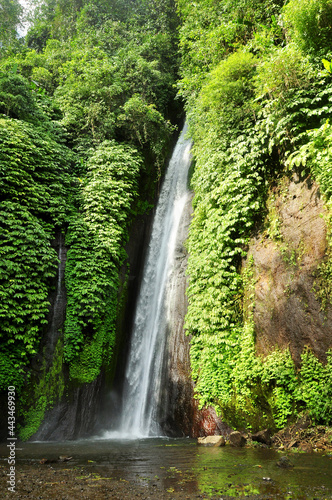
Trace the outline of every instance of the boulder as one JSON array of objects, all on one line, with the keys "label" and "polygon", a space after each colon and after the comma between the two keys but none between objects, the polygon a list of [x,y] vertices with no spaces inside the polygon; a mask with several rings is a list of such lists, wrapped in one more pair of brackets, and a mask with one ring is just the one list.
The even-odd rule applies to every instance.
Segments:
[{"label": "boulder", "polygon": [[225,444],[225,440],[223,436],[209,436],[205,437],[199,437],[198,439],[198,443],[199,445],[217,447],[224,446]]},{"label": "boulder", "polygon": [[231,445],[237,447],[241,447],[245,446],[246,442],[246,438],[238,431],[235,431],[230,434],[229,439]]},{"label": "boulder", "polygon": [[270,446],[271,444],[271,432],[267,429],[266,429],[253,434],[252,433],[251,439],[254,441]]}]

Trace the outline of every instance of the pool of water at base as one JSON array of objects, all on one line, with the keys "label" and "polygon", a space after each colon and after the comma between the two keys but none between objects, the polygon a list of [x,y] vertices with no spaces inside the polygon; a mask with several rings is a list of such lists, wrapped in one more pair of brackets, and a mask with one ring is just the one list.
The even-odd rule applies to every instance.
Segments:
[{"label": "pool of water at base", "polygon": [[[61,456],[73,457],[65,466],[76,467],[82,466],[90,468],[92,473],[124,480],[134,481],[140,484],[152,484],[165,491],[181,491],[189,494],[220,495],[239,497],[258,495],[256,498],[279,499],[332,499],[332,455],[316,453],[308,454],[279,452],[275,450],[260,448],[233,448],[229,446],[217,448],[197,446],[196,440],[188,439],[151,438],[136,440],[110,440],[92,439],[62,442],[39,442],[17,443],[16,456],[18,463],[37,464],[43,459],[54,460]],[[282,455],[287,455],[294,467],[287,469],[276,466]],[[4,443],[0,448],[1,461],[5,461],[8,456],[8,449]]]}]

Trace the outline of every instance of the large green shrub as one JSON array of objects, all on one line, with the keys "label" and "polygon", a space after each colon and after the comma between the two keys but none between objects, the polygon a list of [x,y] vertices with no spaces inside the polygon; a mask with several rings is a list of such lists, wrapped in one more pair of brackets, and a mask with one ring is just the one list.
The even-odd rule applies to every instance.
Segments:
[{"label": "large green shrub", "polygon": [[29,83],[23,76],[13,73],[0,73],[0,113],[4,114],[11,117],[29,121],[36,121],[36,116],[34,116],[37,110],[36,103],[30,88],[29,87]]},{"label": "large green shrub", "polygon": [[222,137],[223,148],[225,145],[224,141],[229,141],[232,137],[236,137],[246,126],[254,121],[254,113],[255,103],[253,103],[254,91],[254,78],[257,61],[255,57],[250,53],[240,49],[218,64],[214,70],[208,76],[196,100],[195,106],[189,110],[190,121],[196,124],[191,131],[195,144],[194,149],[201,149],[206,140],[209,144],[213,134]]},{"label": "large green shrub", "polygon": [[289,91],[293,89],[305,88],[309,86],[314,76],[314,71],[308,60],[298,48],[293,44],[289,44],[281,48],[275,48],[269,51],[267,57],[262,60],[258,67],[257,72],[256,83],[258,95],[267,95],[273,99],[285,100]]},{"label": "large green shrub", "polygon": [[283,15],[286,27],[292,39],[304,50],[315,54],[316,52],[329,53],[332,49],[332,40],[331,36],[332,24],[332,0],[290,0],[283,9]]}]

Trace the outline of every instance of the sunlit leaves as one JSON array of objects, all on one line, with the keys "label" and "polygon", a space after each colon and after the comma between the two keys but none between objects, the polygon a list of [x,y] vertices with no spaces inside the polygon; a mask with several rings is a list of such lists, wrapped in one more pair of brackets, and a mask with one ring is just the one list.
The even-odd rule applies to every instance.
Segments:
[{"label": "sunlit leaves", "polygon": [[10,346],[8,352],[20,368],[28,363],[37,350],[46,326],[50,306],[49,297],[58,264],[56,252],[51,246],[51,241],[55,236],[55,231],[65,224],[67,218],[73,209],[71,202],[72,189],[70,178],[73,157],[71,152],[25,122],[11,119],[0,119],[0,197],[1,202],[0,221],[0,275],[1,279],[0,302],[2,349],[6,350],[6,345]]},{"label": "sunlit leaves", "polygon": [[110,359],[115,340],[115,325],[118,307],[117,295],[120,284],[119,278],[120,268],[126,256],[123,248],[127,235],[127,226],[133,203],[137,196],[138,177],[142,166],[142,161],[136,150],[128,146],[123,146],[106,140],[91,156],[88,162],[86,178],[82,184],[81,205],[81,212],[71,220],[66,241],[70,245],[66,270],[66,281],[68,301],[65,328],[65,360],[71,364],[70,372],[72,377],[82,382],[90,382],[96,378],[105,359]]},{"label": "sunlit leaves", "polygon": [[57,256],[49,241],[49,235],[44,229],[36,217],[31,214],[29,210],[11,201],[1,201],[0,214],[0,318],[1,327],[0,331],[2,350],[14,343],[17,352],[19,365],[24,364],[28,361],[30,356],[36,352],[47,318],[50,304],[48,299],[51,283],[51,279],[55,276],[57,267]]},{"label": "sunlit leaves", "polygon": [[1,143],[0,152],[0,171],[1,175],[0,182],[0,187],[2,199],[9,199],[27,207],[34,215],[38,215],[45,223],[50,222],[61,225],[70,209],[66,204],[65,200],[71,190],[70,181],[70,172],[74,157],[68,149],[58,144],[47,136],[38,132],[35,128],[21,121],[0,119],[0,139]]},{"label": "sunlit leaves", "polygon": [[332,15],[332,5],[330,0],[303,0],[300,2],[296,0],[290,0],[285,6],[283,10],[284,21],[288,30],[290,35],[294,40],[303,50],[314,53],[320,51],[325,54],[332,50],[331,39]]},{"label": "sunlit leaves", "polygon": [[[300,377],[288,351],[271,353],[263,362],[255,352],[255,327],[251,312],[254,306],[253,276],[249,279],[249,268],[243,268],[247,245],[265,210],[265,188],[284,170],[284,159],[289,157],[289,167],[310,171],[319,182],[328,200],[331,195],[330,126],[326,125],[315,131],[307,131],[322,125],[331,112],[330,64],[324,59],[325,70],[314,65],[312,55],[319,49],[323,50],[322,41],[332,29],[329,20],[330,2],[319,0],[287,3],[284,19],[293,38],[292,43],[286,43],[280,17],[274,16],[280,12],[283,2],[213,2],[205,0],[194,5],[178,0],[179,10],[184,22],[180,32],[180,46],[183,54],[180,92],[186,99],[194,145],[195,171],[191,182],[195,192],[194,215],[187,244],[189,252],[188,272],[189,276],[187,328],[191,336],[191,360],[197,398],[201,405],[213,404],[232,425],[268,425],[282,427],[302,409],[309,408],[313,416],[327,423],[328,419],[322,408],[314,414],[312,393],[303,401],[300,396],[310,378]],[[307,27],[311,32],[308,40],[304,40]],[[310,45],[310,55],[301,51]],[[252,303],[248,310],[247,298],[249,294]],[[325,373],[323,365],[317,361],[319,368]],[[264,20],[264,25],[256,23],[258,19]],[[209,46],[209,38],[215,41]]]},{"label": "sunlit leaves", "polygon": [[241,136],[233,142],[228,150],[217,150],[210,141],[210,150],[200,149],[197,143],[195,148],[196,160],[196,167],[192,182],[195,192],[195,214],[191,226],[188,243],[189,258],[188,267],[189,280],[188,295],[189,302],[186,326],[192,337],[191,355],[193,374],[201,404],[210,404],[217,401],[228,402],[232,395],[231,383],[234,357],[240,352],[242,315],[242,278],[239,272],[239,266],[251,229],[262,206],[264,187],[262,175],[265,164],[264,152],[254,136],[247,131],[247,139]]}]

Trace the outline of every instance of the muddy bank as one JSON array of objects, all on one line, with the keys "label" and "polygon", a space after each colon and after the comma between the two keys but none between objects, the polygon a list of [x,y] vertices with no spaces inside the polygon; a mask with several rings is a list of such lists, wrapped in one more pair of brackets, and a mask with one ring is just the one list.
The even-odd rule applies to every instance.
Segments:
[{"label": "muddy bank", "polygon": [[[256,447],[262,447],[276,449],[279,451],[288,450],[292,452],[301,452],[305,453],[320,452],[332,454],[332,428],[325,426],[313,426],[308,417],[299,418],[296,423],[286,427],[273,435],[268,429],[253,434],[246,432],[233,432],[230,436],[237,434],[242,437],[243,441],[239,446]],[[237,446],[236,442],[232,444],[232,438],[229,443]]]}]

